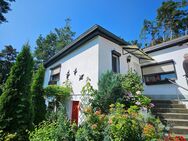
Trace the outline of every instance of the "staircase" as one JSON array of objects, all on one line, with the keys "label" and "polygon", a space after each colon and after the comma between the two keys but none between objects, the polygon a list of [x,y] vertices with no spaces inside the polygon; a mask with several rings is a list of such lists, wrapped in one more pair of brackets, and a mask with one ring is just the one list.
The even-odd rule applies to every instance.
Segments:
[{"label": "staircase", "polygon": [[188,110],[184,104],[182,104],[176,100],[155,100],[151,101],[155,104],[154,110],[153,108],[152,113],[160,118],[164,124],[170,124],[172,127],[170,131],[175,134],[177,135],[181,135],[185,137],[188,141]]}]

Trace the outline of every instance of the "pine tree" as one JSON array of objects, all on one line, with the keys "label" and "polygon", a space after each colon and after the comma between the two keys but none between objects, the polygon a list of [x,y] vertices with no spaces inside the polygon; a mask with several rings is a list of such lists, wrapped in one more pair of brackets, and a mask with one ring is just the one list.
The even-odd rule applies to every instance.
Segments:
[{"label": "pine tree", "polygon": [[28,44],[25,44],[22,50],[18,56],[15,63],[11,69],[10,75],[9,76],[5,84],[5,87],[3,93],[0,98],[0,130],[2,130],[5,134],[8,133],[16,133],[17,135],[17,140],[22,141],[27,141],[28,137],[26,131],[32,128],[33,115],[31,101],[30,84],[31,84],[33,64],[33,59],[30,52],[30,48]]},{"label": "pine tree", "polygon": [[34,76],[31,88],[32,98],[34,109],[34,124],[38,125],[39,123],[45,119],[46,109],[45,100],[43,96],[44,92],[43,87],[43,83],[45,70],[42,64],[41,64],[38,69],[35,75]]}]

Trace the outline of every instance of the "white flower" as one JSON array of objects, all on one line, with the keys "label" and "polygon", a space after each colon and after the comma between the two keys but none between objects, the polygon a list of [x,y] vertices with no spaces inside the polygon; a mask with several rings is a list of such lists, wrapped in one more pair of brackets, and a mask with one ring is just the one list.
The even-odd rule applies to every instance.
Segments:
[{"label": "white flower", "polygon": [[136,93],[137,95],[141,95],[141,91],[137,91]]}]

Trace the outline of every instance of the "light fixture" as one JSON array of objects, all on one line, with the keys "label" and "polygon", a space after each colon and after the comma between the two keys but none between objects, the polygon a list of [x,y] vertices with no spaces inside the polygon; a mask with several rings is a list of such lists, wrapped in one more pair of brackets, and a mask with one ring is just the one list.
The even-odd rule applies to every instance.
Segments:
[{"label": "light fixture", "polygon": [[130,63],[131,61],[131,55],[128,55],[127,58],[127,63]]}]

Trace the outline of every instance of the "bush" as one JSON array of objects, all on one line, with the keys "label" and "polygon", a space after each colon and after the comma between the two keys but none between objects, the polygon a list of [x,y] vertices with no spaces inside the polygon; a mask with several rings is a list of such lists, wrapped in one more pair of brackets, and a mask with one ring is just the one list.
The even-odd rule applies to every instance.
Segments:
[{"label": "bush", "polygon": [[112,72],[107,71],[105,74],[102,74],[101,78],[100,78],[98,86],[98,90],[96,94],[94,95],[94,99],[92,103],[92,107],[98,108],[102,111],[106,113],[108,112],[108,108],[110,104],[115,103],[117,101],[121,102],[123,98],[125,93],[124,94],[124,89],[122,88],[121,79],[122,78],[120,74],[116,74]]},{"label": "bush", "polygon": [[5,134],[12,134],[17,133],[17,137],[21,140],[27,141],[28,139],[27,133],[26,130],[28,130],[32,129],[33,117],[33,113],[31,100],[32,97],[30,91],[31,82],[33,71],[32,73],[33,67],[33,60],[32,56],[30,52],[30,48],[28,44],[25,44],[22,50],[17,57],[16,61],[12,67],[11,70],[10,75],[9,75],[4,87],[3,92],[3,93],[0,97],[0,129],[1,131],[2,129]]},{"label": "bush", "polygon": [[128,73],[124,75],[122,79],[123,79],[122,82],[122,87],[127,91],[133,94],[134,95],[135,95],[137,91],[143,92],[143,85],[141,81],[141,77],[136,73],[134,73],[131,71],[128,72]]},{"label": "bush", "polygon": [[36,73],[34,75],[33,81],[31,87],[32,100],[33,104],[34,114],[34,124],[37,125],[42,121],[45,119],[46,110],[46,106],[44,96],[44,91],[43,86],[44,76],[45,70],[42,64],[41,64],[38,69]]},{"label": "bush", "polygon": [[94,111],[91,107],[87,107],[85,110],[86,118],[85,122],[80,126],[76,134],[76,141],[130,141],[146,141],[162,139],[163,137],[163,131],[164,127],[160,121],[152,116],[148,112],[147,114],[143,114],[137,106],[132,106],[126,110],[125,105],[120,103],[115,103],[117,104],[112,104],[110,105],[109,114],[105,115],[106,114],[102,114],[100,110],[96,111]]},{"label": "bush", "polygon": [[40,123],[38,127],[37,125],[33,132],[30,132],[29,139],[31,141],[55,141],[56,139],[56,135],[55,137],[56,133],[57,126],[56,122],[54,122],[44,121]]},{"label": "bush", "polygon": [[32,132],[30,132],[30,136],[29,137],[30,141],[74,141],[75,139],[75,133],[77,129],[77,126],[75,124],[71,124],[70,120],[68,120],[67,115],[66,117],[65,111],[63,107],[62,107],[58,110],[57,115],[58,119],[54,119],[49,121],[45,121],[40,124],[38,125],[40,126],[36,126],[34,131]]},{"label": "bush", "polygon": [[143,86],[141,82],[141,77],[139,76],[135,73],[131,72],[131,71],[124,75],[112,73],[114,72],[108,72],[102,75],[99,82],[99,88],[97,92],[94,92],[97,94],[94,94],[94,99],[92,102],[92,107],[96,108],[94,109],[99,109],[103,112],[107,113],[109,112],[108,109],[109,105],[114,103],[119,102],[126,105],[125,107],[128,108],[133,105],[136,105],[141,108],[142,107],[151,107],[154,105],[150,104],[151,100],[147,97],[143,95],[142,96]]},{"label": "bush", "polygon": [[83,124],[79,127],[77,132],[76,135],[76,141],[102,141],[104,138],[104,133],[103,135],[104,129],[106,126],[106,118],[104,114],[101,114],[101,111],[97,111],[95,112],[90,108],[92,107],[87,107],[84,111],[85,115],[86,113],[86,118]]}]

